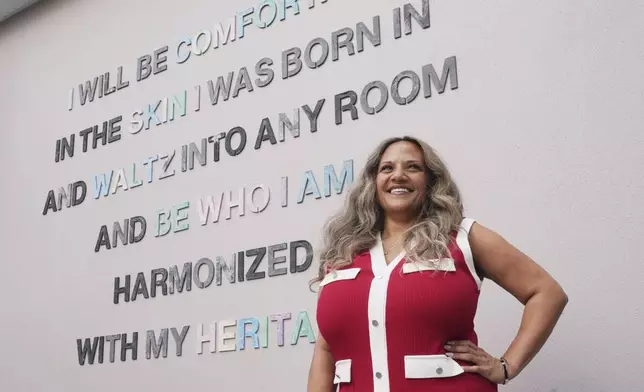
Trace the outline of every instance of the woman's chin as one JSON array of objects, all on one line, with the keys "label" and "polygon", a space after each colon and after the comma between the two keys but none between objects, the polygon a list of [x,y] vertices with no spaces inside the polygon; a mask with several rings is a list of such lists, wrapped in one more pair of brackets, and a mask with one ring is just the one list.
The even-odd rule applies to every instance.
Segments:
[{"label": "woman's chin", "polygon": [[389,202],[384,210],[386,215],[396,215],[411,214],[415,210],[413,202],[405,201],[401,200],[399,201]]}]

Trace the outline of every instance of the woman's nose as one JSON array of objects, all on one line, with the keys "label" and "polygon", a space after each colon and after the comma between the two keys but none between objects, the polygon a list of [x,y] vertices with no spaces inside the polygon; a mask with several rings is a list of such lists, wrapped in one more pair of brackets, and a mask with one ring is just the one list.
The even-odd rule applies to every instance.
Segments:
[{"label": "woman's nose", "polygon": [[399,180],[404,179],[405,175],[406,175],[403,169],[401,168],[395,168],[392,172],[392,179],[394,179]]}]

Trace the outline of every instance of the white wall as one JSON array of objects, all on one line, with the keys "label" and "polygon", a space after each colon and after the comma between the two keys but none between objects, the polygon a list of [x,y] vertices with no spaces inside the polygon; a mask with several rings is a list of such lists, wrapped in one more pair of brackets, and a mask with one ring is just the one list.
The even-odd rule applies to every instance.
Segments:
[{"label": "white wall", "polygon": [[[393,40],[392,10],[405,2],[382,0],[330,1],[293,13],[264,30],[248,26],[244,38],[178,65],[172,53],[180,39],[200,32],[259,2],[186,0],[182,1],[46,1],[0,25],[0,81],[2,189],[0,196],[5,215],[1,241],[4,282],[0,287],[2,308],[0,374],[1,390],[20,391],[142,390],[171,391],[182,389],[304,391],[312,346],[304,337],[294,346],[290,342],[298,312],[306,311],[314,323],[315,297],[306,286],[314,271],[223,285],[114,305],[112,301],[114,277],[145,272],[219,255],[229,258],[232,252],[303,239],[317,246],[322,221],[341,204],[343,194],[295,203],[303,172],[313,170],[321,187],[323,166],[354,159],[356,175],[369,151],[385,136],[408,134],[420,136],[436,147],[445,158],[464,193],[468,214],[499,232],[541,264],[561,282],[572,300],[548,345],[507,391],[637,391],[642,349],[642,262],[638,247],[644,234],[642,196],[643,111],[644,7],[640,1],[431,1],[431,27],[423,31],[414,23],[412,35]],[[221,160],[182,174],[176,161],[177,175],[94,200],[92,176],[175,149],[230,129],[242,125],[249,135],[245,150],[234,158],[223,153]],[[390,100],[382,112],[353,121],[345,112],[343,125],[334,124],[333,95],[349,90],[359,91],[373,79],[389,83],[397,73],[433,62],[440,73],[445,57],[458,59],[458,88],[401,106]],[[331,41],[331,32],[377,16],[381,16],[382,44],[351,56],[342,48],[339,59],[285,80],[280,77],[282,51],[322,36]],[[285,323],[285,347],[277,347],[275,323],[270,324],[268,348],[229,352],[196,354],[196,325],[290,312],[293,318]],[[521,306],[489,281],[483,291],[476,325],[484,348],[500,356],[520,324]],[[266,210],[209,224],[199,225],[198,198],[260,183],[274,191]],[[271,57],[276,75],[271,84],[213,106],[209,102],[205,82],[245,66],[251,71],[262,57]],[[276,132],[278,114],[307,104],[313,107],[320,98],[326,98],[316,133],[311,134],[303,111],[301,137],[253,149],[261,119],[269,116]],[[139,332],[138,360],[109,362],[109,345],[102,364],[80,366],[76,350],[76,338]],[[83,154],[78,138],[74,157],[54,163],[55,140],[122,114],[121,140]],[[185,116],[133,135],[128,131],[132,111],[186,89],[190,105]],[[121,65],[129,87],[68,111],[69,89],[106,71],[114,75]],[[147,218],[147,233],[142,242],[94,252],[100,227],[138,214]],[[166,359],[145,359],[145,331],[190,325],[181,357],[177,357],[172,339]],[[86,181],[88,194],[81,205],[42,215],[48,191],[78,180]],[[189,230],[155,238],[154,212],[189,200]],[[136,83],[136,59],[168,44],[168,70]],[[280,177],[289,176],[289,206],[280,207]],[[201,110],[193,111],[194,88],[202,85]]]}]

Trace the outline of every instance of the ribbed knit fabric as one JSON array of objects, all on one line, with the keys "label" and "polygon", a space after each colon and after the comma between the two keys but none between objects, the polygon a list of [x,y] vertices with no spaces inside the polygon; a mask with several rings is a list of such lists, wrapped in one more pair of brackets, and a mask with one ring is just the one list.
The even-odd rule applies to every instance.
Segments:
[{"label": "ribbed knit fabric", "polygon": [[[377,247],[356,257],[351,265],[342,270],[360,269],[356,277],[337,278],[324,286],[318,300],[317,321],[321,334],[328,343],[336,361],[351,359],[350,382],[339,383],[341,392],[497,392],[497,386],[477,374],[466,373],[440,378],[430,374],[425,378],[410,378],[406,376],[405,356],[438,355],[445,354],[444,344],[450,340],[470,340],[475,344],[479,344],[473,323],[479,296],[479,288],[467,265],[463,253],[454,240],[450,248],[455,267],[453,271],[402,271],[406,261],[403,257],[390,271],[386,292],[381,295],[371,286],[374,279],[382,279],[382,266],[375,265],[374,254],[384,263],[384,258],[373,252],[382,251],[381,247]],[[372,356],[372,350],[386,353],[386,369],[381,369],[383,362]],[[375,310],[384,307],[384,320],[374,320]],[[384,327],[386,341],[381,341],[378,337]],[[388,380],[380,375],[387,371]]]}]

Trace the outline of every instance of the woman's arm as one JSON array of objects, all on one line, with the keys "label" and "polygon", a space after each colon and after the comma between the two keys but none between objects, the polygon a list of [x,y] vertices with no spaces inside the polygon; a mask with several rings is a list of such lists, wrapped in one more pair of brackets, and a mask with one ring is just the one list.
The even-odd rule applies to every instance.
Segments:
[{"label": "woman's arm", "polygon": [[559,284],[542,268],[530,258],[517,249],[496,233],[475,222],[470,230],[470,242],[475,263],[482,271],[485,276],[498,284],[525,305],[522,320],[517,334],[504,355],[509,367],[509,378],[515,378],[535,356],[543,346],[553,330],[568,301],[568,297]]},{"label": "woman's arm", "polygon": [[327,343],[320,334],[314,346],[314,352],[310,368],[308,379],[307,392],[334,392],[334,385],[333,383],[335,371],[335,363]]}]

